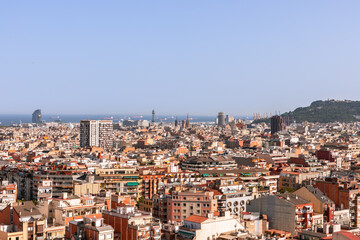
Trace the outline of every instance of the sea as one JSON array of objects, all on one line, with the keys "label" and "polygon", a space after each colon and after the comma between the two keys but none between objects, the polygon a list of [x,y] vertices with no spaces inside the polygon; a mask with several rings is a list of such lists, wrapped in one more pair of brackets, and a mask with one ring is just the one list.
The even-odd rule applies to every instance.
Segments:
[{"label": "sea", "polygon": [[[126,120],[146,120],[151,121],[153,116],[149,115],[138,116],[132,115],[110,115],[112,114],[104,115],[85,115],[87,114],[79,115],[49,115],[43,114],[41,119],[45,122],[54,122],[73,123],[77,123],[81,120],[98,120],[109,119],[115,122]],[[18,114],[0,114],[0,120],[1,126],[9,126],[14,124],[27,123],[32,123],[32,115]],[[215,123],[216,119],[216,116],[189,116],[190,122],[196,122]],[[155,117],[156,122],[172,122],[177,119],[180,121],[186,119],[186,116],[160,116]],[[248,116],[238,116],[237,119],[242,119],[247,120],[251,118]]]}]

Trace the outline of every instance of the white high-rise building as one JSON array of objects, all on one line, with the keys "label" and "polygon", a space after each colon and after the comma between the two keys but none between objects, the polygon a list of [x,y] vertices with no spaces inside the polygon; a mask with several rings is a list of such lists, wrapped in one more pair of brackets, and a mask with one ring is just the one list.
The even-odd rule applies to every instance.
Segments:
[{"label": "white high-rise building", "polygon": [[80,123],[80,146],[83,147],[101,147],[105,149],[113,148],[112,147],[113,144],[112,139],[112,135],[113,125],[112,120],[81,120]]}]

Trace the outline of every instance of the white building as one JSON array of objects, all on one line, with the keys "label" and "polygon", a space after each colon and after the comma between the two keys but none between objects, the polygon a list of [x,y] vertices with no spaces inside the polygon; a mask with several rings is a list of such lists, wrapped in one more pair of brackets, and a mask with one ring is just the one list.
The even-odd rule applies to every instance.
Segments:
[{"label": "white building", "polygon": [[203,217],[195,215],[190,216],[184,220],[184,226],[180,227],[177,235],[178,239],[192,239],[201,240],[216,239],[223,233],[234,231],[237,232],[244,231],[244,226],[240,222],[239,217],[232,216],[229,211],[226,211],[224,216],[214,217],[210,213],[208,217]]}]

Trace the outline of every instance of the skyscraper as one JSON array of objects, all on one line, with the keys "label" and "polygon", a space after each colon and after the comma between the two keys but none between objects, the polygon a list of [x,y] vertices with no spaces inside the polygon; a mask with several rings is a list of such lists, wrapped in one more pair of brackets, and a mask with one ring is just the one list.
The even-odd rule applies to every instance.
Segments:
[{"label": "skyscraper", "polygon": [[34,111],[32,115],[32,123],[38,124],[42,123],[42,116],[41,111],[42,110],[38,109]]},{"label": "skyscraper", "polygon": [[217,125],[220,127],[224,127],[225,125],[225,117],[223,112],[219,112],[218,114],[217,121]]},{"label": "skyscraper", "polygon": [[189,117],[188,113],[187,115],[186,124],[186,128],[190,128]]},{"label": "skyscraper", "polygon": [[112,133],[113,127],[112,120],[81,120],[80,123],[80,146],[83,147],[100,147],[105,149],[109,149],[112,148],[113,143],[112,138]]},{"label": "skyscraper", "polygon": [[181,122],[181,128],[184,129],[186,128],[186,122],[187,121],[183,120]]},{"label": "skyscraper", "polygon": [[283,121],[281,116],[277,115],[271,117],[271,134],[275,134],[275,133],[283,130]]},{"label": "skyscraper", "polygon": [[155,123],[155,110],[152,110],[152,123]]}]

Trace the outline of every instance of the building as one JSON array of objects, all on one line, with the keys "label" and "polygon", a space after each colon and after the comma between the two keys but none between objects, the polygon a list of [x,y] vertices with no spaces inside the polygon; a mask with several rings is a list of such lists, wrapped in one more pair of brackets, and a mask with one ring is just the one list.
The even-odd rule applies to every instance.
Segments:
[{"label": "building", "polygon": [[186,128],[190,128],[189,116],[187,113],[186,124]]},{"label": "building", "polygon": [[275,133],[283,130],[283,121],[281,116],[277,115],[271,117],[271,134],[275,134]]},{"label": "building", "polygon": [[[73,194],[73,181],[75,180],[88,171],[81,168],[74,162],[67,162],[67,163],[56,165],[55,164],[48,169],[40,171],[34,172],[33,183],[31,186],[32,193],[37,194],[41,193],[40,189],[47,190],[42,193],[49,194],[52,190],[52,197],[58,198],[62,196],[63,193]],[[48,181],[48,179],[52,181],[51,185],[44,186],[43,181]],[[36,199],[40,196],[36,195]]]},{"label": "building", "polygon": [[50,179],[44,179],[40,181],[39,178],[36,178],[36,181],[34,178],[33,193],[33,199],[39,202],[47,200],[53,197],[53,181]]},{"label": "building", "polygon": [[339,209],[349,209],[350,213],[351,223],[352,227],[360,227],[360,189],[358,189],[357,183],[342,182],[337,178],[324,178],[326,179],[316,181],[316,187],[321,190],[324,194],[332,200]]},{"label": "building", "polygon": [[209,213],[215,213],[217,210],[217,200],[214,195],[214,192],[208,191],[199,191],[194,188],[187,191],[175,191],[171,194],[167,196],[167,221],[176,222],[182,222],[188,217],[192,215],[196,215],[204,217],[208,216]]},{"label": "building", "polygon": [[161,185],[167,183],[167,179],[166,179],[165,175],[161,174],[152,173],[149,173],[141,175],[142,180],[142,186],[143,196],[146,198],[152,199],[153,195],[158,193],[158,190]]},{"label": "building", "polygon": [[352,233],[350,232],[342,231],[337,232],[333,233],[332,238],[334,240],[360,240],[360,238]]},{"label": "building", "polygon": [[214,217],[211,213],[206,217],[196,215],[192,215],[184,219],[184,225],[180,227],[179,231],[178,231],[176,239],[183,240],[193,239],[200,240],[217,239],[222,233],[231,232],[231,231],[235,232],[239,232],[244,230],[244,226],[240,222],[240,218],[230,215],[230,212],[225,212],[223,216]]},{"label": "building", "polygon": [[43,123],[42,122],[42,116],[41,111],[42,110],[38,109],[34,111],[32,115],[32,123],[39,124]]},{"label": "building", "polygon": [[84,175],[73,181],[73,194],[77,196],[90,195],[88,194],[94,195],[99,194],[101,190],[101,185],[103,182],[103,180],[96,180],[94,175]]},{"label": "building", "polygon": [[313,204],[310,202],[295,195],[291,194],[283,194],[281,195],[273,195],[263,196],[257,199],[251,200],[247,206],[247,211],[252,212],[258,212],[263,215],[263,214],[267,215],[269,222],[269,229],[275,229],[289,232],[294,235],[298,232],[302,230],[311,229],[313,220]]},{"label": "building", "polygon": [[100,177],[104,181],[101,184],[101,188],[106,190],[110,190],[114,192],[117,192],[121,194],[126,194],[131,196],[134,198],[139,198],[141,191],[141,180],[137,171],[136,168],[120,168],[118,169],[96,169],[95,172],[96,176]]},{"label": "building", "polygon": [[167,220],[167,199],[166,195],[160,194],[162,195],[157,194],[153,196],[152,201],[153,199],[152,210],[153,216],[161,220],[161,222],[166,222]]},{"label": "building", "polygon": [[80,146],[83,147],[102,147],[100,148],[108,149],[112,148],[113,144],[112,136],[113,126],[112,120],[81,120],[80,123]]},{"label": "building", "polygon": [[181,168],[184,170],[197,171],[202,170],[223,169],[231,169],[236,167],[237,165],[234,159],[230,156],[226,155],[227,156],[221,156],[199,157],[190,157],[185,160],[181,162]]},{"label": "building", "polygon": [[152,214],[147,212],[143,212],[135,209],[135,207],[131,206],[125,205],[109,211],[104,209],[103,213],[104,223],[110,225],[114,228],[114,232],[115,239],[119,239],[136,240],[141,239],[156,240],[160,240],[161,236],[161,224],[153,220]]},{"label": "building", "polygon": [[317,214],[321,214],[323,217],[325,222],[333,222],[334,220],[335,203],[330,199],[322,192],[318,189],[312,186],[308,185],[308,186],[300,188],[300,189],[294,192],[294,194],[300,196],[300,197],[313,203],[314,211],[314,215]]},{"label": "building", "polygon": [[69,196],[65,192],[61,198],[53,199],[48,205],[44,205],[43,209],[38,209],[42,212],[49,212],[48,219],[51,221],[55,221],[55,223],[67,226],[69,222],[75,219],[80,219],[85,216],[92,215],[101,216],[101,211],[106,208],[105,203],[97,203],[94,201],[94,197],[91,196],[85,197]]},{"label": "building", "polygon": [[0,188],[0,203],[13,204],[17,202],[17,187],[16,183],[14,184],[9,184],[9,182],[7,181],[2,181]]},{"label": "building", "polygon": [[81,219],[78,219],[70,221],[68,230],[66,234],[67,239],[90,240],[114,240],[114,228],[109,225],[104,224],[104,219],[96,215],[89,215]]},{"label": "building", "polygon": [[217,118],[217,125],[220,127],[224,127],[225,125],[225,116],[223,112],[219,112]]}]

